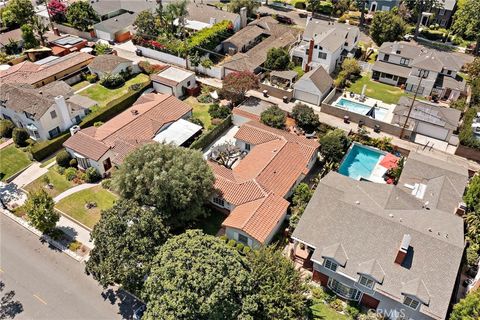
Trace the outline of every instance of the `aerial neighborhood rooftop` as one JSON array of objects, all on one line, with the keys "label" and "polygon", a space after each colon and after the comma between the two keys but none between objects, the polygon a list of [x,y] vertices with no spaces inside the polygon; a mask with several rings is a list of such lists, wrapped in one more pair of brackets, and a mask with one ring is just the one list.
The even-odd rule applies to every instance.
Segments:
[{"label": "aerial neighborhood rooftop", "polygon": [[319,1],[291,0],[267,2],[252,0],[209,1],[99,0],[9,0],[0,3],[0,185],[1,220],[0,297],[8,318],[47,319],[192,319],[461,320],[480,319],[480,14],[478,0],[441,0],[428,6],[403,0],[359,1]]}]

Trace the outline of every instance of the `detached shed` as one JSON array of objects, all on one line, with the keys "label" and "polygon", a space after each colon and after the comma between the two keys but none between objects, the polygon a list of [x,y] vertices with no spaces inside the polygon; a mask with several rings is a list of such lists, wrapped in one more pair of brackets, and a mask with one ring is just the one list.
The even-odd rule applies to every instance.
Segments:
[{"label": "detached shed", "polygon": [[153,83],[153,87],[156,92],[160,93],[169,94],[174,96],[178,98],[184,96],[188,94],[191,94],[198,88],[195,77],[195,74],[192,72],[171,66],[155,74],[150,76]]},{"label": "detached shed", "polygon": [[320,105],[322,101],[330,91],[333,85],[333,80],[323,67],[321,66],[317,68],[306,73],[293,85],[294,91],[294,98],[301,101],[316,105]]},{"label": "detached shed", "polygon": [[97,38],[108,41],[117,42],[124,42],[132,38],[131,29],[137,15],[138,14],[132,14],[127,12],[118,16],[102,21],[94,25],[94,29],[97,36]]}]

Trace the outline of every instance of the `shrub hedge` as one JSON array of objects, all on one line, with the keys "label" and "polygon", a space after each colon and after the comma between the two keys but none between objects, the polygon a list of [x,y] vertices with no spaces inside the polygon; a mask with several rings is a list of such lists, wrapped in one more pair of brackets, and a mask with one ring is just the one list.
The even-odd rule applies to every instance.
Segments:
[{"label": "shrub hedge", "polygon": [[468,147],[478,150],[480,150],[480,141],[475,138],[472,127],[473,120],[477,112],[480,112],[480,108],[470,107],[466,112],[464,116],[463,124],[459,134],[459,139],[461,144]]},{"label": "shrub hedge", "polygon": [[230,114],[227,118],[226,118],[219,124],[216,127],[202,135],[190,145],[191,150],[192,149],[197,149],[201,150],[205,148],[209,145],[217,138],[228,128],[232,125],[232,119]]}]

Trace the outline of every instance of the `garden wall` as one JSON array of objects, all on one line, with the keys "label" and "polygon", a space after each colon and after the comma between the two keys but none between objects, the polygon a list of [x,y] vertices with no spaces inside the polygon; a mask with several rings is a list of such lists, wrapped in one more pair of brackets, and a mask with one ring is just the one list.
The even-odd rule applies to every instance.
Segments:
[{"label": "garden wall", "polygon": [[65,33],[77,36],[91,41],[96,39],[88,32],[84,32],[68,26],[61,24],[54,23],[55,26],[61,33]]},{"label": "garden wall", "polygon": [[292,91],[288,91],[283,89],[271,86],[266,84],[260,83],[260,86],[258,90],[255,90],[262,93],[263,93],[263,89],[268,91],[268,95],[281,99],[285,96],[287,96],[289,100],[290,101],[293,97],[293,89]]},{"label": "garden wall", "polygon": [[460,144],[456,150],[455,155],[456,155],[475,161],[480,162],[480,150],[478,150],[468,147],[461,145]]},{"label": "garden wall", "polygon": [[160,61],[168,63],[179,66],[183,68],[187,67],[186,63],[186,59],[179,57],[163,52],[144,47],[140,46],[135,46],[142,51],[143,56],[159,60]]},{"label": "garden wall", "polygon": [[212,66],[212,67],[208,69],[203,67],[199,65],[200,66],[195,67],[195,70],[199,73],[215,78],[222,80],[224,77],[224,67],[222,66]]},{"label": "garden wall", "polygon": [[202,150],[209,146],[212,143],[231,126],[232,122],[232,116],[230,115],[226,118],[219,124],[211,130],[199,136],[199,138],[193,142],[190,146],[191,149],[195,149]]}]

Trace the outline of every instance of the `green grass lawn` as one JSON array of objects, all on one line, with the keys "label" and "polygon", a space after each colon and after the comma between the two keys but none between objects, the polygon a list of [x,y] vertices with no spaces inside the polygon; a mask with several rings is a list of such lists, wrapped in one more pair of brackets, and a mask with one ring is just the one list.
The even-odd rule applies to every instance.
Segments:
[{"label": "green grass lawn", "polygon": [[188,97],[184,102],[190,105],[193,109],[193,116],[201,120],[203,124],[205,129],[208,130],[211,126],[211,120],[212,120],[208,112],[208,111],[210,104],[207,104],[201,103],[194,97]]},{"label": "green grass lawn", "polygon": [[310,309],[312,310],[313,318],[313,319],[318,320],[322,319],[323,320],[346,320],[350,318],[345,315],[339,313],[334,310],[334,309],[323,303],[319,303],[311,306]]},{"label": "green grass lawn", "polygon": [[[100,186],[96,186],[96,187],[80,191],[69,196],[63,199],[57,203],[56,208],[76,220],[91,228],[100,220],[101,211],[109,208],[113,206],[114,202],[117,198],[114,194],[105,189]],[[86,202],[96,202],[97,207],[90,209],[86,209],[85,206]]]},{"label": "green grass lawn", "polygon": [[402,96],[406,95],[403,90],[398,87],[378,82],[372,80],[370,74],[363,76],[350,85],[347,90],[359,94],[363,93],[362,92],[363,87],[366,83],[367,87],[365,93],[365,95],[371,98],[377,99],[389,104],[396,104],[400,98]]},{"label": "green grass lawn", "polygon": [[32,162],[29,158],[27,154],[14,146],[15,145],[11,145],[7,147],[0,150],[0,177],[1,181],[4,181],[11,176],[22,169],[28,166]]},{"label": "green grass lawn", "polygon": [[[24,188],[29,192],[31,192],[42,188],[49,194],[54,197],[76,185],[73,182],[69,181],[62,175],[58,173],[54,166],[49,169],[49,170],[46,174],[40,177],[29,184]],[[49,178],[50,183],[53,185],[53,189],[45,188],[46,184],[44,180],[45,175]]]},{"label": "green grass lawn", "polygon": [[80,82],[72,86],[72,89],[75,91],[77,91],[83,88],[84,88],[90,84],[90,82],[89,82],[85,80]]},{"label": "green grass lawn", "polygon": [[305,73],[304,70],[303,71],[301,64],[300,66],[296,66],[291,70],[297,72],[298,76],[297,79],[300,79],[304,74]]},{"label": "green grass lawn", "polygon": [[132,84],[148,82],[149,78],[146,74],[139,74],[138,75],[126,81],[122,87],[114,89],[109,89],[103,86],[98,83],[80,92],[79,94],[90,98],[98,102],[99,106],[101,107],[105,106],[109,102],[120,97],[128,92],[128,89]]}]

